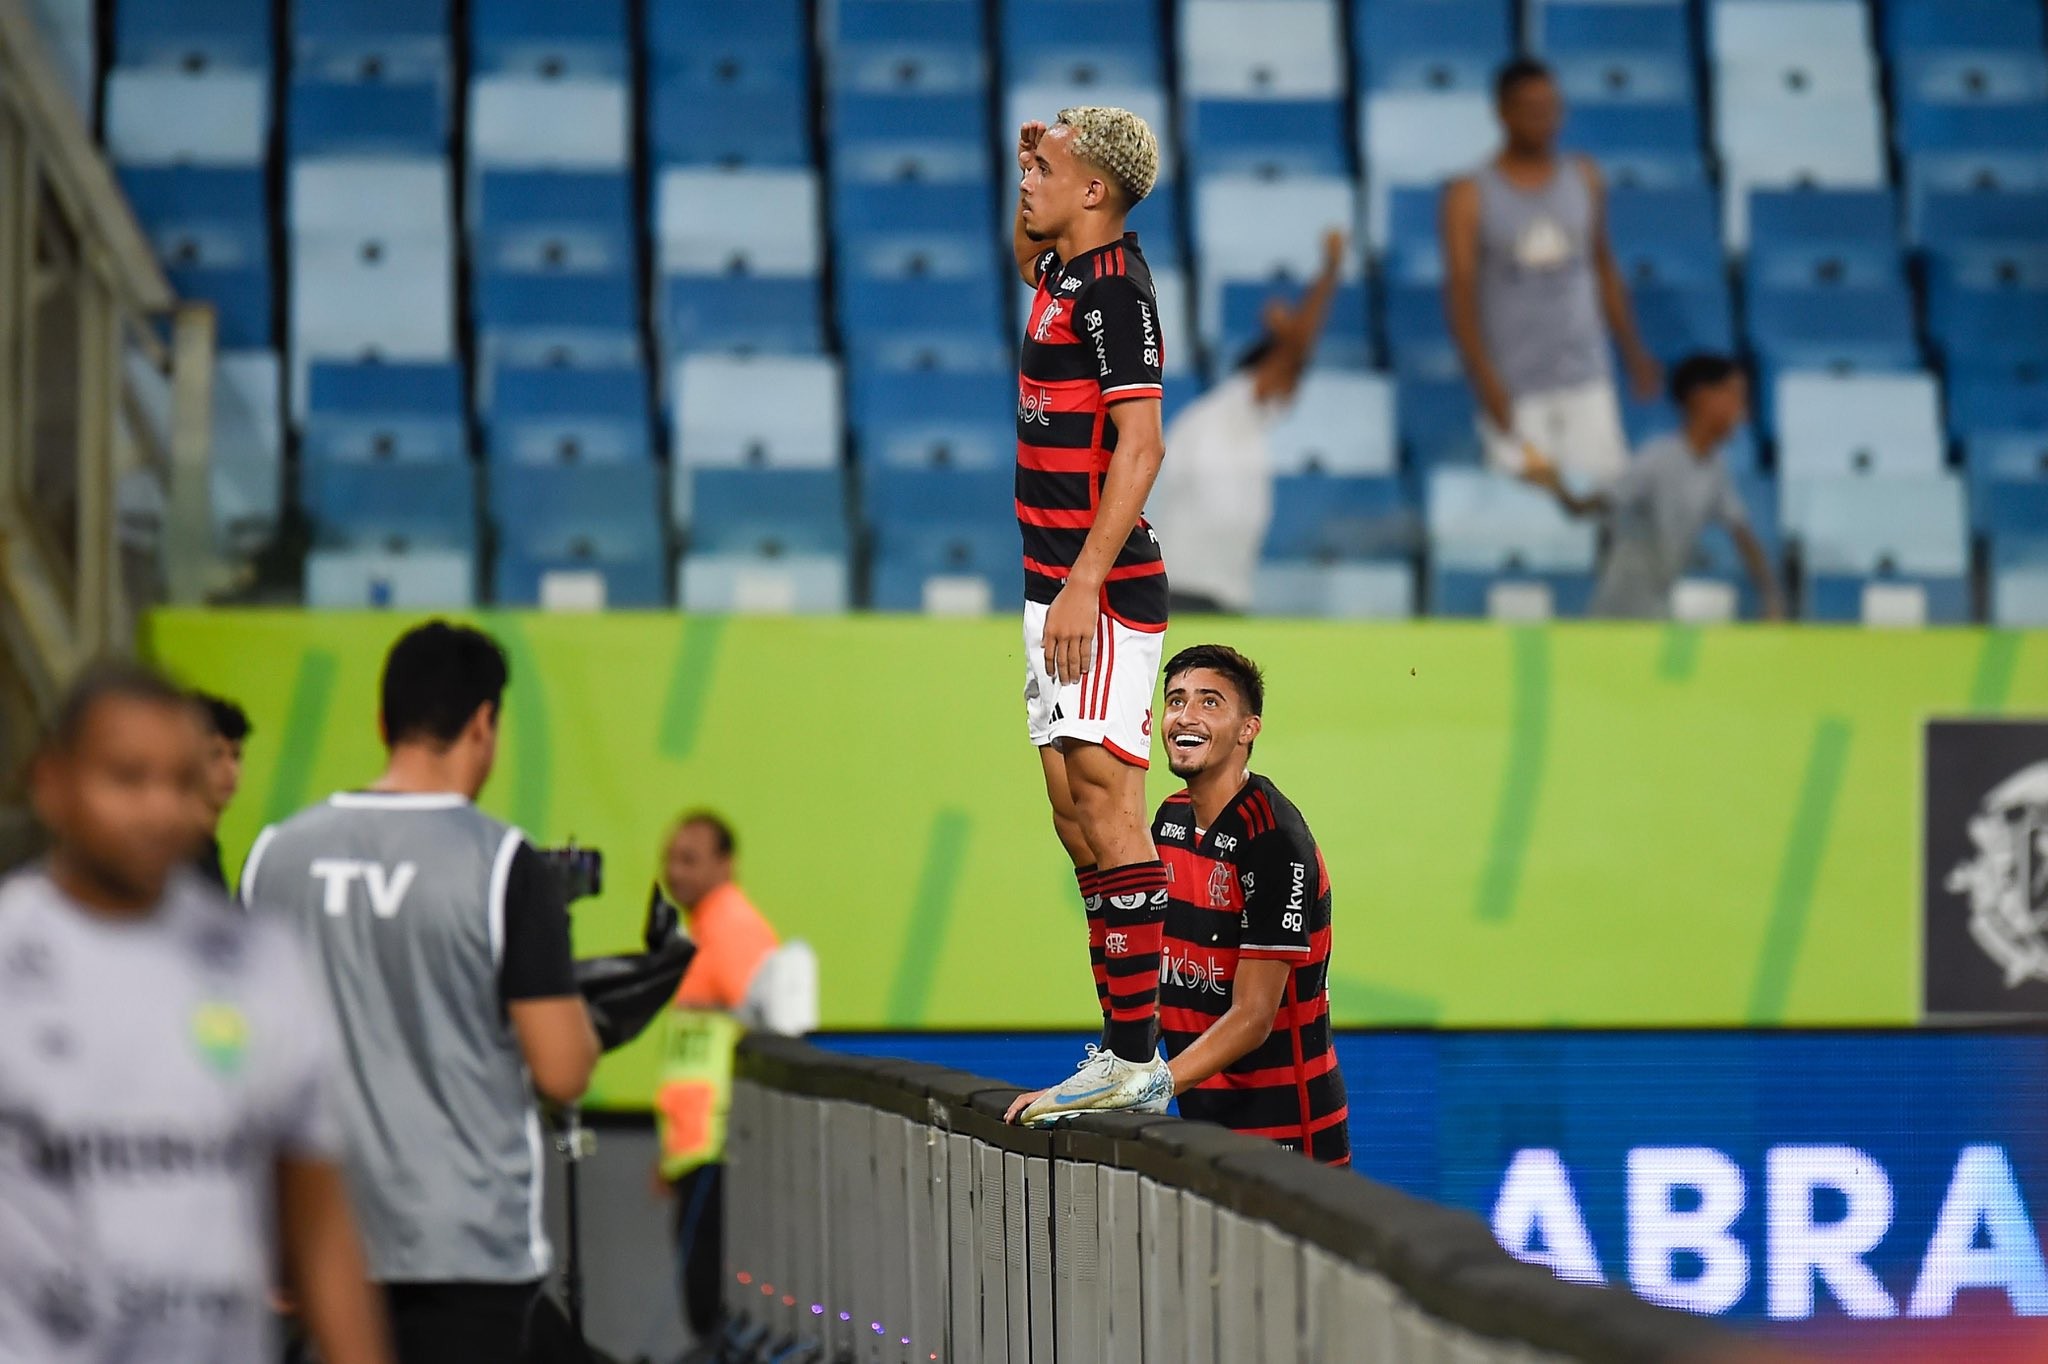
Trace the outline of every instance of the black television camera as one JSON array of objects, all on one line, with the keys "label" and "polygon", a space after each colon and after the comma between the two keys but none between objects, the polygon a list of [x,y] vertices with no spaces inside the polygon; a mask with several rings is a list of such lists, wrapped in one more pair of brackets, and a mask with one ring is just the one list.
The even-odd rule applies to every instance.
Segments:
[{"label": "black television camera", "polygon": [[602,893],[603,857],[598,849],[580,847],[572,840],[560,848],[535,849],[543,864],[557,879],[566,902],[573,903],[581,899],[594,898]]}]

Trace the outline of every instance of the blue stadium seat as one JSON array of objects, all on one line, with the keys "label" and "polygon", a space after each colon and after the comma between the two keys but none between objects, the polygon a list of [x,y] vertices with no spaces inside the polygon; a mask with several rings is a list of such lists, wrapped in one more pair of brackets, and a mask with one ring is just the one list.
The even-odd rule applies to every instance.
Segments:
[{"label": "blue stadium seat", "polygon": [[1377,251],[1387,240],[1390,195],[1397,187],[1417,185],[1437,186],[1450,177],[1466,173],[1498,147],[1500,134],[1492,98],[1478,91],[1426,92],[1391,91],[1366,94],[1360,102],[1360,147],[1367,173],[1366,243]]},{"label": "blue stadium seat", "polygon": [[814,353],[824,349],[823,320],[819,281],[808,277],[711,276],[681,275],[660,281],[663,348],[671,355],[700,350],[775,353]]},{"label": "blue stadium seat", "polygon": [[1369,476],[1392,474],[1399,464],[1393,385],[1385,374],[1352,373],[1317,367],[1306,375],[1284,417],[1273,427],[1269,437],[1273,473],[1281,475],[1315,474]]},{"label": "blue stadium seat", "polygon": [[707,468],[694,472],[693,517],[688,529],[692,552],[743,553],[770,559],[793,554],[846,554],[851,541],[844,473],[839,469]]},{"label": "blue stadium seat", "polygon": [[1915,52],[1948,49],[2041,51],[2046,42],[2042,9],[2024,0],[1974,0],[1962,4],[1954,0],[1888,0],[1881,10],[1886,48],[1895,58]]},{"label": "blue stadium seat", "polygon": [[641,356],[636,276],[629,271],[584,274],[481,270],[474,276],[474,322],[485,365],[604,367],[636,364]]},{"label": "blue stadium seat", "polygon": [[326,363],[311,365],[302,450],[310,461],[329,462],[467,463],[468,450],[461,368],[453,363]]},{"label": "blue stadium seat", "polygon": [[1906,478],[1786,479],[1781,492],[1784,528],[1799,539],[1807,581],[1804,614],[1812,620],[1853,620],[1865,616],[1867,587],[1873,582],[1916,588],[1925,596],[1925,619],[1935,623],[1968,619],[1968,533],[1962,486],[1954,475],[1945,473]]},{"label": "blue stadium seat", "polygon": [[428,82],[398,83],[298,79],[292,82],[288,96],[288,144],[291,157],[354,156],[440,157],[447,152],[448,122],[445,94],[439,86]]},{"label": "blue stadium seat", "polygon": [[[769,355],[747,358],[716,355],[689,355],[676,363],[671,387],[675,426],[673,456],[678,468],[715,467],[836,468],[841,461],[843,427],[838,362],[815,356]],[[687,484],[678,480],[678,523],[686,522]]]},{"label": "blue stadium seat", "polygon": [[1944,50],[1904,53],[1894,59],[1893,90],[1896,104],[1986,104],[2003,105],[2048,100],[2048,52]]},{"label": "blue stadium seat", "polygon": [[1597,159],[1610,185],[1655,188],[1705,184],[1706,180],[1699,117],[1694,102],[1638,104],[1616,103],[1582,105],[1572,111],[1564,131],[1565,146]]},{"label": "blue stadium seat", "polygon": [[691,551],[680,558],[677,573],[677,603],[684,611],[696,613],[806,614],[840,614],[852,608],[848,563],[845,555],[785,554],[770,556],[741,553],[706,553]]},{"label": "blue stadium seat", "polygon": [[869,510],[874,537],[872,604],[878,610],[921,611],[935,604],[928,592],[932,580],[980,580],[988,604],[1013,602],[1020,593],[1021,571],[1014,513],[1014,475],[1008,470],[919,469],[880,464],[863,470],[863,503]]},{"label": "blue stadium seat", "polygon": [[1188,139],[1206,174],[1233,175],[1247,174],[1269,179],[1285,175],[1349,175],[1348,106],[1339,100],[1211,99],[1189,101],[1183,118]]},{"label": "blue stadium seat", "polygon": [[1008,370],[958,371],[891,370],[857,362],[850,375],[849,403],[857,447],[862,463],[976,469],[1007,468],[1016,453],[1017,426],[1013,413],[1017,399],[1016,376]]},{"label": "blue stadium seat", "polygon": [[675,74],[707,86],[808,91],[807,59],[810,43],[805,0],[753,0],[737,5],[728,0],[647,0],[646,35],[651,67],[657,73]]},{"label": "blue stadium seat", "polygon": [[1434,561],[1428,565],[1427,591],[1429,615],[1452,618],[1487,618],[1523,623],[1585,615],[1595,589],[1595,576],[1591,570],[1567,570],[1540,572],[1517,568],[1496,569],[1464,569]]},{"label": "blue stadium seat", "polygon": [[624,77],[629,74],[625,0],[578,0],[572,5],[553,0],[472,0],[470,7],[470,68],[477,74],[516,72],[551,78]]},{"label": "blue stadium seat", "polygon": [[1895,128],[1899,150],[1908,154],[2000,151],[2021,153],[2038,152],[2048,144],[2048,101],[2013,104],[1909,104],[1900,109]]},{"label": "blue stadium seat", "polygon": [[[1348,176],[1293,177],[1275,182],[1253,176],[1205,176],[1193,186],[1195,244],[1205,286],[1217,280],[1243,279],[1265,281],[1282,278],[1311,279],[1322,267],[1324,233],[1331,228],[1344,228],[1358,220],[1356,183]],[[1213,333],[1216,318],[1205,315],[1203,331]]]},{"label": "blue stadium seat", "polygon": [[1002,7],[1002,49],[1005,78],[1012,83],[1068,83],[1081,85],[1164,84],[1162,35],[1158,5],[1152,0],[1004,0]]},{"label": "blue stadium seat", "polygon": [[1940,255],[1982,247],[2048,243],[2048,191],[2000,193],[1966,192],[1937,192],[1928,195],[1920,208],[1919,241],[1924,249]]},{"label": "blue stadium seat", "polygon": [[886,279],[840,276],[839,327],[848,350],[894,368],[940,368],[977,369],[997,364],[1014,353],[1014,343],[1006,331],[1001,297],[995,280],[986,276],[967,279]]},{"label": "blue stadium seat", "polygon": [[1396,403],[1399,434],[1404,458],[1410,468],[1424,474],[1438,465],[1477,465],[1483,456],[1476,430],[1476,408],[1468,381],[1461,377],[1419,379],[1403,376],[1397,380]]},{"label": "blue stadium seat", "polygon": [[452,198],[449,168],[442,159],[315,158],[290,162],[288,169],[287,226],[294,235],[348,236],[365,241],[392,237],[443,236],[449,232]]},{"label": "blue stadium seat", "polygon": [[2048,538],[2048,478],[2022,481],[2002,481],[1996,484],[1991,495],[1984,499],[1982,505],[1983,514],[1977,528],[1995,542]]},{"label": "blue stadium seat", "polygon": [[1355,59],[1362,89],[1380,91],[1490,91],[1493,72],[1512,53],[1509,7],[1500,0],[1356,0],[1352,28]]},{"label": "blue stadium seat", "polygon": [[[1371,331],[1368,290],[1364,282],[1340,284],[1332,297],[1326,325],[1315,351],[1314,363],[1323,368],[1360,370],[1370,368],[1376,358]],[[1263,313],[1268,302],[1278,297],[1297,303],[1304,287],[1289,281],[1270,282],[1228,282],[1222,287],[1222,325],[1217,352],[1220,363],[1232,363],[1265,337]]]},{"label": "blue stadium seat", "polygon": [[1384,295],[1384,323],[1387,351],[1394,369],[1404,379],[1453,379],[1463,377],[1463,365],[1451,338],[1443,307],[1441,290],[1435,285],[1394,284],[1387,288]]},{"label": "blue stadium seat", "polygon": [[[1974,492],[1992,483],[2048,478],[2048,383],[2025,384],[2003,380],[1952,376],[1948,391],[1949,432],[1963,446],[1965,466]],[[1974,519],[1983,520],[1981,501]]]},{"label": "blue stadium seat", "polygon": [[1416,591],[1415,571],[1410,563],[1375,561],[1318,563],[1299,560],[1264,562],[1257,566],[1251,611],[1258,616],[1304,619],[1404,619],[1414,614]]},{"label": "blue stadium seat", "polygon": [[408,81],[415,80],[447,80],[452,69],[450,0],[295,0],[291,10],[294,68],[297,75],[316,78]]},{"label": "blue stadium seat", "polygon": [[321,547],[379,549],[394,553],[422,549],[474,550],[478,529],[473,465],[456,461],[406,463],[321,459],[308,461],[301,473],[300,495]]},{"label": "blue stadium seat", "polygon": [[1904,287],[1905,265],[1900,244],[1897,203],[1889,189],[1807,189],[1752,191],[1746,279],[1751,290],[1821,286],[1840,288]]},{"label": "blue stadium seat", "polygon": [[1903,284],[1865,289],[1771,288],[1750,295],[1749,335],[1752,346],[1766,369],[1891,370],[1916,368],[1921,363],[1910,293]]},{"label": "blue stadium seat", "polygon": [[444,360],[457,352],[453,248],[447,237],[427,234],[364,238],[346,233],[300,233],[294,238],[291,275],[289,352],[295,367],[294,394],[304,393],[300,376],[309,362],[321,359]]},{"label": "blue stadium seat", "polygon": [[218,268],[268,262],[268,205],[264,174],[257,169],[177,167],[123,167],[118,176],[139,221],[167,266]]},{"label": "blue stadium seat", "polygon": [[1402,480],[1395,477],[1356,477],[1311,473],[1278,475],[1273,482],[1273,510],[1261,556],[1268,561],[1308,560],[1317,562],[1404,557],[1412,553],[1420,540],[1412,501]]},{"label": "blue stadium seat", "polygon": [[825,48],[835,90],[934,94],[980,92],[986,76],[981,5],[973,0],[840,0],[831,9]]},{"label": "blue stadium seat", "polygon": [[829,197],[835,236],[843,243],[859,238],[952,237],[977,240],[992,253],[1003,253],[1006,233],[999,233],[993,194],[986,183],[929,183],[903,180],[899,182],[860,182],[840,185]]},{"label": "blue stadium seat", "polygon": [[1388,234],[1382,258],[1382,273],[1389,282],[1412,283],[1439,283],[1443,277],[1440,223],[1442,190],[1435,186],[1405,186],[1394,189],[1389,198]]},{"label": "blue stadium seat", "polygon": [[1625,275],[1639,283],[1674,285],[1707,285],[1719,281],[1724,274],[1719,211],[1713,190],[1703,184],[1658,188],[1616,186],[1609,194],[1607,223],[1613,249]]},{"label": "blue stadium seat", "polygon": [[474,218],[472,268],[485,273],[632,273],[636,267],[632,185],[627,174],[608,172],[485,171],[470,209]]},{"label": "blue stadium seat", "polygon": [[2028,538],[2023,540],[1993,543],[1990,564],[1990,618],[1992,623],[2004,627],[2048,627],[2048,538]]},{"label": "blue stadium seat", "polygon": [[1732,300],[1724,277],[1707,283],[1672,285],[1640,284],[1631,292],[1639,332],[1646,347],[1663,362],[1671,365],[1691,353],[1706,351],[1730,354],[1735,348]]},{"label": "blue stadium seat", "polygon": [[751,167],[807,167],[812,160],[810,104],[798,88],[718,88],[669,74],[656,77],[646,123],[654,161],[661,165]]},{"label": "blue stadium seat", "polygon": [[1180,87],[1185,98],[1328,99],[1345,93],[1340,17],[1336,0],[1181,0],[1177,17]]},{"label": "blue stadium seat", "polygon": [[1547,0],[1531,9],[1532,44],[1548,62],[1571,56],[1600,56],[1612,53],[1648,53],[1690,65],[1692,42],[1687,5],[1674,3],[1615,4],[1602,0]]},{"label": "blue stadium seat", "polygon": [[1779,378],[1772,404],[1777,419],[1778,465],[1788,478],[1845,477],[1867,474],[1888,477],[1928,475],[1940,471],[1945,461],[1939,386],[1928,374],[1831,375],[1799,372]]},{"label": "blue stadium seat", "polygon": [[723,274],[765,276],[817,276],[822,270],[824,251],[819,221],[819,185],[815,172],[791,169],[730,171],[710,168],[666,168],[656,185],[655,228],[659,270],[665,274]]},{"label": "blue stadium seat", "polygon": [[498,168],[581,170],[625,170],[632,155],[631,89],[622,78],[552,79],[516,74],[477,76],[468,87],[468,122],[469,159],[472,170]]},{"label": "blue stadium seat", "polygon": [[1568,519],[1550,496],[1509,477],[1476,469],[1439,467],[1428,473],[1426,518],[1435,564],[1440,568],[1482,572],[1589,573],[1594,568],[1595,528],[1589,523]]},{"label": "blue stadium seat", "polygon": [[649,459],[653,448],[647,406],[647,375],[636,366],[602,369],[540,368],[499,368],[492,377],[485,446],[491,459],[521,462],[593,462]]},{"label": "blue stadium seat", "polygon": [[843,279],[858,279],[866,282],[936,280],[966,281],[985,286],[998,271],[996,262],[1007,254],[993,232],[967,233],[932,227],[916,216],[894,216],[866,220],[868,225],[838,238],[836,257]]},{"label": "blue stadium seat", "polygon": [[651,462],[625,461],[610,463],[501,464],[492,470],[488,502],[501,544],[493,576],[497,597],[501,604],[526,604],[542,600],[547,575],[558,572],[593,572],[603,576],[606,606],[627,607],[662,605],[668,593],[666,534],[660,518],[660,469]]},{"label": "blue stadium seat", "polygon": [[1928,324],[1951,368],[1980,368],[2048,365],[2048,293],[2015,291],[1995,292],[1954,292],[1937,294]]},{"label": "blue stadium seat", "polygon": [[[987,100],[976,93],[968,96],[834,91],[829,103],[827,125],[831,134],[830,169],[835,184],[864,181],[987,182],[991,172]],[[950,4],[954,0],[929,0],[935,4]]]},{"label": "blue stadium seat", "polygon": [[270,0],[181,0],[174,4],[159,0],[118,0],[114,13],[115,65],[122,67],[176,67],[193,73],[210,67],[269,71],[273,62]]},{"label": "blue stadium seat", "polygon": [[1827,54],[1860,51],[1871,48],[1868,9],[1858,0],[1729,0],[1721,0],[1709,6],[1707,33],[1710,57],[1721,63],[1747,59],[1774,60],[1787,55]]},{"label": "blue stadium seat", "polygon": [[110,158],[119,165],[257,166],[266,160],[271,125],[269,77],[261,72],[209,68],[196,74],[174,69],[114,70],[107,75],[105,97],[104,139]]}]

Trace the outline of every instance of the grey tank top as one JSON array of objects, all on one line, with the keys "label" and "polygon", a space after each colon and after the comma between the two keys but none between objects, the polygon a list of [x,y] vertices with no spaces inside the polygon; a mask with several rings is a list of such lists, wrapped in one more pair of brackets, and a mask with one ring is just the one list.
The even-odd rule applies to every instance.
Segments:
[{"label": "grey tank top", "polygon": [[1583,170],[1575,159],[1563,158],[1547,187],[1527,191],[1508,182],[1490,161],[1475,174],[1480,196],[1479,307],[1488,352],[1513,398],[1568,389],[1607,378],[1611,372],[1606,329],[1600,312],[1592,252],[1594,201]]},{"label": "grey tank top", "polygon": [[522,834],[456,796],[350,793],[309,809],[260,834],[243,873],[242,896],[254,914],[276,914],[303,934],[331,1006],[344,1060],[341,1101],[350,1183],[374,1280],[381,1282],[525,1282],[547,1274],[553,1257],[542,1224],[543,1139],[522,1053],[501,1005],[499,986],[507,876]]}]

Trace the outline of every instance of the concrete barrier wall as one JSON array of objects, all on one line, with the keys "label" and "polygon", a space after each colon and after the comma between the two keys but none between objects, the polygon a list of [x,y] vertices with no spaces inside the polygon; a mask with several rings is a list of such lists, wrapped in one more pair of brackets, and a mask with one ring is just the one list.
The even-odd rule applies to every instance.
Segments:
[{"label": "concrete barrier wall", "polygon": [[1264,1142],[1177,1119],[1104,1114],[1053,1132],[1019,1130],[999,1120],[1016,1088],[939,1067],[833,1054],[787,1039],[750,1038],[743,1046],[729,1129],[726,1299],[763,1358],[797,1346],[822,1359],[870,1364],[1229,1364],[1361,1360],[1451,1364],[1529,1364],[1563,1360],[1663,1362],[1721,1358],[1737,1339],[1705,1320],[1652,1307],[1618,1290],[1569,1285],[1506,1256],[1477,1218],[1404,1196],[1349,1171],[1325,1169]]}]

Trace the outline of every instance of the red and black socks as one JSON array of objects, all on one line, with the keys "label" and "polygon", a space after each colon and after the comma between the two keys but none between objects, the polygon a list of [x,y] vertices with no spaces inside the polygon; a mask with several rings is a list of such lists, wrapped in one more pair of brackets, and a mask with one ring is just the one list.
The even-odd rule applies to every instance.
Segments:
[{"label": "red and black socks", "polygon": [[1153,1060],[1160,986],[1160,968],[1168,894],[1167,872],[1162,862],[1155,860],[1097,872],[1094,887],[1102,902],[1103,960],[1108,1009],[1107,1046],[1120,1057],[1137,1063]]},{"label": "red and black socks", "polygon": [[1104,902],[1097,885],[1099,874],[1093,865],[1076,869],[1075,875],[1086,913],[1091,970],[1103,1020],[1104,1042],[1106,1047],[1109,1016],[1109,997],[1104,945],[1107,931],[1104,913]]}]

